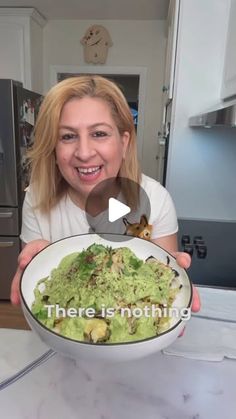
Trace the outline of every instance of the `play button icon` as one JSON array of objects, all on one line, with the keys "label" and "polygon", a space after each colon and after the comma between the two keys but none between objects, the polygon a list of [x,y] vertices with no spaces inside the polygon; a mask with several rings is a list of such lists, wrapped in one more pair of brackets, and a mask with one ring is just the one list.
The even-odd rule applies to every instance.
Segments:
[{"label": "play button icon", "polygon": [[108,220],[111,222],[113,222],[121,218],[131,212],[131,208],[118,200],[114,198],[109,198],[108,216]]},{"label": "play button icon", "polygon": [[[146,192],[139,184],[127,178],[110,178],[99,183],[92,189],[87,198],[85,208],[85,213],[89,228],[89,233],[95,233],[106,239],[106,235],[110,236],[110,241],[120,242],[130,240],[136,235],[142,225],[141,219],[149,220],[150,214],[150,202]],[[139,227],[140,221],[141,226]]]}]

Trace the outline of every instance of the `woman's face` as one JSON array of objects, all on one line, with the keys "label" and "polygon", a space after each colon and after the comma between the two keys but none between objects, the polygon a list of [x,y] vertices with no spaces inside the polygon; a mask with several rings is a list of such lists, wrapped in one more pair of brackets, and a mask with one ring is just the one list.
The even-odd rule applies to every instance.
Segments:
[{"label": "woman's face", "polygon": [[93,187],[102,181],[117,176],[129,142],[129,134],[127,131],[121,136],[111,114],[109,106],[106,102],[98,98],[85,97],[81,99],[72,99],[65,104],[63,108],[59,124],[59,138],[56,147],[56,159],[58,167],[63,177],[78,196],[86,197]]}]

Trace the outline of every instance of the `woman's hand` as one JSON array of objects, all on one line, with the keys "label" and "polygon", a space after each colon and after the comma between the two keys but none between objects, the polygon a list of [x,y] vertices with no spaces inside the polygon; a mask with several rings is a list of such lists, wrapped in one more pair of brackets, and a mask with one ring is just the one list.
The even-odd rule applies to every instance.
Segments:
[{"label": "woman's hand", "polygon": [[[191,263],[191,258],[189,254],[182,252],[176,252],[175,255],[177,263],[183,268],[187,269],[190,267]],[[198,312],[200,310],[201,306],[201,304],[199,294],[196,287],[193,284],[193,294],[191,310],[194,312]],[[182,331],[179,336],[179,337],[183,336],[185,330],[185,326]]]},{"label": "woman's hand", "polygon": [[[191,264],[191,258],[189,254],[188,253],[175,251],[175,249],[178,249],[177,239],[177,235],[176,233],[171,235],[159,238],[160,239],[153,239],[152,242],[158,245],[170,253],[175,257],[177,262],[179,266],[185,269],[189,268]],[[199,311],[201,307],[200,298],[197,289],[193,285],[193,296],[191,309],[194,313]]]},{"label": "woman's hand", "polygon": [[[176,257],[176,260],[179,266],[180,266],[183,268],[187,269],[190,267],[191,263],[191,258],[189,254],[182,252],[176,252],[174,256]],[[193,296],[191,309],[193,312],[197,312],[200,310],[201,306],[201,304],[199,294],[195,286],[193,286]]]},{"label": "woman's hand", "polygon": [[13,279],[11,286],[11,296],[10,296],[12,304],[16,304],[14,305],[20,304],[19,284],[21,276],[23,271],[26,266],[37,253],[50,244],[48,241],[39,239],[41,240],[36,240],[32,241],[25,245],[18,258],[18,267]]}]

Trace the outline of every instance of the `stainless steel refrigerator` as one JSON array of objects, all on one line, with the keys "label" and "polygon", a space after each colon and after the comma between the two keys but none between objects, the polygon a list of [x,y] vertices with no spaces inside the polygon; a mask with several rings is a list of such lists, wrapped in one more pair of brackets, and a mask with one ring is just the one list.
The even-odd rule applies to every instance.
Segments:
[{"label": "stainless steel refrigerator", "polygon": [[11,281],[17,266],[17,260],[20,249],[20,241],[19,237],[21,224],[21,212],[24,195],[24,191],[28,183],[29,177],[29,171],[26,159],[26,150],[32,144],[33,138],[33,130],[41,99],[40,95],[25,89],[20,82],[6,79],[0,79],[0,299],[5,300],[10,298],[10,289]]}]

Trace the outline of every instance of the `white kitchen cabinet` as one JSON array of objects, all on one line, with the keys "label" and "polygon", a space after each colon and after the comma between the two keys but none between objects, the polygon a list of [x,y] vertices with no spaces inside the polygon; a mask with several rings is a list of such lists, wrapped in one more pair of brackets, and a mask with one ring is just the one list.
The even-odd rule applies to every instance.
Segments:
[{"label": "white kitchen cabinet", "polygon": [[166,56],[165,73],[163,89],[164,97],[164,102],[167,103],[173,96],[174,75],[175,71],[176,55],[177,42],[178,26],[180,0],[170,0],[167,21],[167,41]]},{"label": "white kitchen cabinet", "polygon": [[222,99],[229,98],[236,95],[236,23],[235,25],[236,19],[236,0],[231,0],[230,5],[229,21],[228,28],[226,46],[224,68],[224,72],[221,95]]},{"label": "white kitchen cabinet", "polygon": [[157,137],[157,141],[158,143],[156,161],[157,159],[157,179],[163,184],[165,184],[165,179],[167,147],[167,139],[169,134],[168,113],[171,106],[171,102],[173,98],[174,83],[176,62],[178,31],[179,20],[180,4],[180,0],[170,0],[167,21],[167,31],[166,29],[167,41],[165,63],[165,68],[162,101],[162,122]]},{"label": "white kitchen cabinet", "polygon": [[43,61],[43,27],[46,21],[34,8],[0,8],[0,78],[7,78],[16,80],[22,82],[25,88],[42,93],[43,89],[43,69],[42,65]]},{"label": "white kitchen cabinet", "polygon": [[236,152],[235,129],[197,129],[189,126],[189,118],[219,106],[222,85],[225,50],[229,20],[230,0],[181,0],[178,34],[177,59],[170,125],[169,145],[166,186],[172,197],[179,219],[226,221],[235,221],[236,196],[234,182],[236,174],[235,156]]}]

